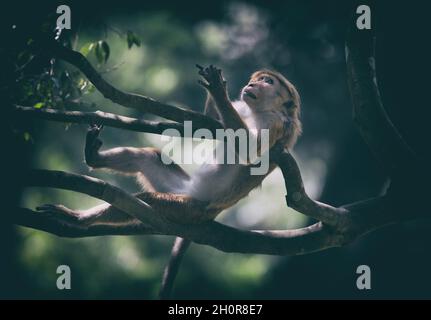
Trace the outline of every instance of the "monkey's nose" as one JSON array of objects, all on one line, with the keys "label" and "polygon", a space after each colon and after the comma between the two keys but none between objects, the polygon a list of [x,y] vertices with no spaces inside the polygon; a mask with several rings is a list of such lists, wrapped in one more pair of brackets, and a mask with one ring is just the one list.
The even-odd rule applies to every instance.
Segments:
[{"label": "monkey's nose", "polygon": [[255,87],[255,83],[249,83],[248,86],[251,87]]}]

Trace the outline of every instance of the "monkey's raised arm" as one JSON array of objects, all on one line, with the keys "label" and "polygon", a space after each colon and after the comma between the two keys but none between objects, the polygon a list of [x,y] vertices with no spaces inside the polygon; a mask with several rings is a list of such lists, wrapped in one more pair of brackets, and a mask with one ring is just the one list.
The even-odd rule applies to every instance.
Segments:
[{"label": "monkey's raised arm", "polygon": [[215,103],[214,102],[214,106],[218,112],[225,129],[231,129],[235,130],[240,129],[245,129],[248,133],[248,128],[234,108],[228,96],[226,88],[226,84],[222,77],[221,70],[213,66],[208,67],[204,68],[198,65],[197,66],[199,69],[199,74],[207,81],[205,82],[200,80],[199,82],[203,87],[207,89]]},{"label": "monkey's raised arm", "polygon": [[220,114],[219,114],[214,100],[209,92],[207,92],[207,96],[205,104],[204,114],[209,116],[215,119],[220,120],[221,120],[221,118]]}]

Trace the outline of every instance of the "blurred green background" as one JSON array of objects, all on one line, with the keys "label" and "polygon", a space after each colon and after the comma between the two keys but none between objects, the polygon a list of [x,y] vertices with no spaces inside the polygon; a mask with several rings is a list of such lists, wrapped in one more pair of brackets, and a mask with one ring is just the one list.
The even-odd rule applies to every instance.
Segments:
[{"label": "blurred green background", "polygon": [[[215,64],[223,69],[231,97],[235,99],[251,73],[261,68],[270,68],[280,71],[298,87],[302,100],[304,133],[293,151],[302,171],[306,189],[313,198],[339,205],[379,194],[385,186],[386,180],[356,131],[351,118],[351,105],[347,87],[344,52],[344,37],[352,7],[350,1],[318,1],[248,2],[234,1],[183,3],[161,1],[151,4],[123,0],[120,4],[71,2],[72,30],[61,35],[74,49],[83,52],[108,81],[121,89],[143,94],[164,102],[186,106],[203,112],[205,93],[197,84],[196,64]],[[336,249],[301,257],[229,254],[204,246],[192,245],[181,268],[174,290],[174,298],[260,298],[311,298],[430,297],[428,288],[431,283],[428,272],[431,262],[428,256],[430,223],[410,223],[391,227],[370,235],[345,248]],[[1,294],[4,298],[124,298],[155,299],[163,270],[174,238],[165,236],[135,236],[64,239],[39,231],[4,225]],[[425,157],[423,130],[426,125],[421,115],[420,104],[409,103],[410,111],[406,122],[405,102],[412,99],[398,80],[413,71],[398,59],[408,51],[397,41],[422,37],[420,25],[407,39],[400,34],[393,23],[402,12],[381,1],[372,16],[380,32],[377,56],[379,78],[384,101],[394,121],[417,152]],[[37,56],[27,66],[18,82],[15,97],[20,104],[40,107],[53,106],[71,110],[63,101],[73,99],[92,104],[85,111],[101,110],[129,116],[156,119],[107,101],[71,65]],[[89,171],[83,160],[83,146],[87,126],[41,121],[23,123],[16,131],[30,152],[25,162],[30,167],[69,171],[98,177],[135,193],[139,187],[132,178],[96,171]],[[304,216],[286,207],[284,200],[284,182],[278,169],[265,180],[262,186],[217,219],[224,223],[244,229],[281,229],[301,227],[312,222]],[[46,203],[60,203],[74,209],[86,209],[101,202],[85,195],[51,189],[30,188],[23,190],[19,204],[29,208]],[[117,146],[163,146],[160,136],[133,132],[106,127],[102,134],[105,148]],[[11,11],[10,22],[18,27],[19,37],[31,37],[29,27],[49,19],[57,4],[48,2],[43,5],[25,4],[35,12]],[[373,290],[364,293],[356,289],[356,266],[368,263],[373,273]],[[62,264],[70,265],[72,272],[72,291],[56,289],[56,267]],[[109,57],[105,63],[106,52],[96,52],[97,41],[105,41],[109,46]],[[421,70],[417,67],[414,79],[419,82]],[[61,90],[62,100],[57,101],[52,97]],[[129,49],[128,37],[137,40]],[[64,81],[58,86],[52,78]],[[184,166],[191,173],[194,166]],[[417,64],[424,62],[417,55]],[[420,92],[414,99],[421,101]]]}]

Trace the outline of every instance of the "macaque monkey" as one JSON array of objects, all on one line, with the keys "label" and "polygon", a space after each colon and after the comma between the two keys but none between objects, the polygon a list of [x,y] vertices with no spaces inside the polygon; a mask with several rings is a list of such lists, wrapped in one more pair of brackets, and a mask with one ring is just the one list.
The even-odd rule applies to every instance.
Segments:
[{"label": "macaque monkey", "polygon": [[[211,163],[202,165],[193,176],[189,176],[180,166],[174,163],[164,164],[161,159],[161,151],[150,147],[143,148],[121,147],[100,151],[102,142],[98,137],[101,131],[102,126],[92,125],[87,134],[85,148],[85,161],[92,168],[104,168],[136,177],[145,191],[137,196],[155,208],[167,217],[177,222],[194,223],[212,219],[223,210],[230,207],[247,195],[251,190],[260,185],[263,179],[276,167],[272,163],[266,175],[250,175],[249,165]],[[220,120],[226,129],[258,129],[269,129],[269,148],[277,142],[281,142],[287,149],[292,148],[301,132],[299,96],[294,86],[278,72],[263,70],[253,73],[248,84],[242,89],[239,101],[230,102],[221,70],[212,66],[205,68],[199,67],[199,73],[204,79],[198,82],[208,90],[208,97],[204,112]],[[85,225],[102,224],[118,224],[141,223],[134,218],[106,204],[86,210],[73,210],[60,206],[47,205],[39,207],[40,211],[53,214],[53,218],[62,218]]]},{"label": "macaque monkey", "polygon": [[[102,126],[92,125],[87,133],[85,149],[85,161],[92,168],[104,168],[125,174],[135,176],[145,190],[137,196],[167,218],[180,223],[196,223],[213,219],[223,210],[230,207],[249,194],[251,190],[260,185],[263,179],[277,166],[272,162],[266,175],[251,175],[249,164],[223,164],[210,162],[201,166],[191,177],[178,165],[174,163],[167,165],[161,161],[161,152],[154,148],[143,148],[121,147],[100,151],[102,143],[98,137]],[[205,68],[198,66],[202,78],[199,82],[209,93],[204,113],[220,120],[225,129],[242,129],[259,133],[261,129],[269,129],[269,149],[278,141],[287,149],[292,148],[301,132],[300,111],[300,100],[298,92],[292,84],[278,72],[263,70],[253,73],[248,83],[241,91],[239,100],[230,102],[221,70],[212,66]],[[86,210],[72,210],[59,205],[44,205],[38,209],[56,219],[61,219],[67,223],[77,223],[82,225],[107,224],[121,225],[130,223],[137,224],[141,222],[106,203]]]}]

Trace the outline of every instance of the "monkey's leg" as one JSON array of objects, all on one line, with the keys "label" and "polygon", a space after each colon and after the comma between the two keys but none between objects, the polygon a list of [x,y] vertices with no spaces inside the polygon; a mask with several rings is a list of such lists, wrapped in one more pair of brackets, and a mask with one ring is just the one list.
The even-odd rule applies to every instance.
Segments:
[{"label": "monkey's leg", "polygon": [[69,223],[82,226],[99,225],[127,225],[141,222],[122,211],[106,203],[85,210],[74,210],[61,205],[46,204],[36,208],[40,213],[48,216],[52,219],[65,223]]},{"label": "monkey's leg", "polygon": [[[161,154],[159,150],[152,148],[126,148],[128,147],[110,149],[102,152],[98,151],[103,143],[98,137],[102,128],[101,126],[93,125],[88,130],[85,151],[85,159],[90,166],[98,168],[107,168],[136,176],[143,185],[147,191],[156,191],[170,193],[166,196],[160,195],[151,197],[147,194],[143,200],[150,204],[160,203],[160,210],[166,208],[172,211],[167,213],[167,216],[178,211],[174,203],[178,202],[177,206],[185,208],[180,212],[185,212],[186,209],[195,214],[196,210],[191,210],[188,204],[194,202],[191,200],[188,201],[179,195],[173,195],[169,194],[183,189],[185,183],[190,177],[176,164],[173,161],[169,164],[163,163]],[[73,210],[61,205],[45,205],[37,208],[43,213],[63,221],[85,225],[98,224],[124,224],[140,222],[127,214],[106,204],[103,204],[86,210]]]},{"label": "monkey's leg", "polygon": [[[152,206],[156,213],[163,215],[168,220],[178,223],[198,223],[212,219],[217,215],[215,211],[206,209],[208,202],[196,200],[188,196],[184,195],[173,194],[154,192],[143,192],[135,195],[140,199]],[[36,208],[42,214],[48,215],[49,217],[65,223],[70,223],[79,224],[84,226],[97,225],[124,225],[140,223],[139,220],[116,208],[110,205],[105,203],[86,210],[76,210],[70,209],[62,205],[45,204]]]},{"label": "monkey's leg", "polygon": [[150,205],[155,211],[171,221],[182,224],[193,224],[211,220],[216,217],[216,211],[207,209],[209,202],[194,199],[187,195],[155,192],[144,192],[139,195],[139,198]]},{"label": "monkey's leg", "polygon": [[149,147],[143,148],[123,147],[119,147],[99,152],[102,142],[98,137],[102,128],[94,125],[89,128],[87,135],[85,150],[85,159],[87,164],[93,168],[104,168],[109,169],[126,174],[136,176],[143,185],[147,191],[154,191],[170,193],[181,193],[186,181],[190,179],[189,175],[178,165],[171,159],[167,156],[162,154],[160,150]]}]

